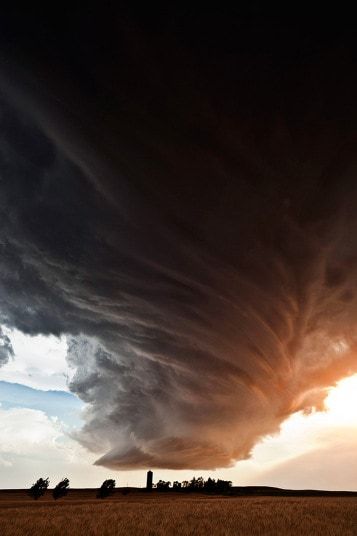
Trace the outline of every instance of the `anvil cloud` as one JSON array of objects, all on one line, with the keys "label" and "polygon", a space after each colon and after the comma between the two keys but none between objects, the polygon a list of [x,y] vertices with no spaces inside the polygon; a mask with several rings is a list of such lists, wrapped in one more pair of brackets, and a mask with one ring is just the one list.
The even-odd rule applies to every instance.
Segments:
[{"label": "anvil cloud", "polygon": [[[97,463],[113,468],[149,467],[206,469],[227,466],[247,457],[259,438],[277,431],[282,421],[295,411],[322,407],[327,387],[357,370],[356,347],[357,294],[357,216],[355,82],[351,77],[348,50],[304,50],[289,66],[275,40],[266,51],[240,40],[235,47],[209,48],[209,43],[188,45],[174,38],[163,40],[123,24],[102,49],[89,39],[85,22],[80,35],[89,45],[71,42],[71,50],[50,41],[43,60],[30,50],[31,60],[15,51],[1,62],[0,145],[0,322],[30,334],[68,335],[68,361],[77,370],[69,388],[87,403],[86,423],[75,438],[99,456]],[[0,334],[0,364],[7,361],[11,343]],[[49,61],[57,50],[56,63]]]}]

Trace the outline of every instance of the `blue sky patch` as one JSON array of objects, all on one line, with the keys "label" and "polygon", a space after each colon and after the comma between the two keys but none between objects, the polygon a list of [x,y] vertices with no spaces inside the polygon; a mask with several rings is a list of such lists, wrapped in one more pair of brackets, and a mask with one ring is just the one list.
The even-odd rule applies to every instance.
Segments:
[{"label": "blue sky patch", "polygon": [[72,394],[64,391],[54,390],[42,390],[36,389],[16,383],[0,381],[0,404],[4,409],[19,408],[26,408],[40,410],[50,417],[57,417],[64,423],[69,426],[79,426],[83,423],[80,417],[81,410],[85,405],[79,398]]}]

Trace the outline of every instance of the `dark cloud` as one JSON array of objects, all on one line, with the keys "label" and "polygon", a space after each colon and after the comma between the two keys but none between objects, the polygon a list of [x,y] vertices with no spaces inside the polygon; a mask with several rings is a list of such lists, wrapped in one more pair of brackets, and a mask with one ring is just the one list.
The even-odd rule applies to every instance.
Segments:
[{"label": "dark cloud", "polygon": [[273,38],[270,25],[233,25],[226,35],[219,19],[220,32],[198,40],[191,23],[183,39],[180,24],[147,30],[124,21],[114,33],[111,21],[107,34],[93,32],[93,20],[77,27],[75,15],[67,32],[54,33],[42,55],[13,44],[1,68],[0,153],[0,321],[30,334],[68,334],[69,340],[68,360],[77,369],[70,388],[88,403],[85,426],[75,437],[100,456],[98,463],[115,468],[153,467],[204,468],[227,466],[247,456],[260,437],[277,430],[282,420],[294,411],[322,405],[327,386],[357,370],[355,323],[357,316],[356,177],[355,136],[356,119],[354,78],[349,48],[338,46],[337,38],[312,42],[279,24]]},{"label": "dark cloud", "polygon": [[8,363],[11,357],[14,357],[14,351],[11,342],[10,338],[6,335],[1,327],[0,328],[0,367]]}]

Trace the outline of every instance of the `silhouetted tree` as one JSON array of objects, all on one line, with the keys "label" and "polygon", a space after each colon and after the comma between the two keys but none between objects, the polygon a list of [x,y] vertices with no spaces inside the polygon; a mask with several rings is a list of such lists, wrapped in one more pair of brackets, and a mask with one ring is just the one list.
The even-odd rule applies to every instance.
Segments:
[{"label": "silhouetted tree", "polygon": [[156,485],[156,489],[159,491],[168,491],[171,484],[171,483],[172,482],[168,481],[159,480],[157,484]]},{"label": "silhouetted tree", "polygon": [[66,496],[69,490],[69,480],[68,478],[64,478],[57,484],[53,490],[52,494],[54,499],[56,500],[62,497]]},{"label": "silhouetted tree", "polygon": [[176,481],[174,481],[173,484],[173,490],[177,491],[181,489],[182,486],[180,482]]},{"label": "silhouetted tree", "polygon": [[214,492],[216,489],[216,483],[215,479],[211,479],[210,476],[206,482],[205,480],[204,486],[204,490],[208,492]]},{"label": "silhouetted tree", "polygon": [[49,478],[47,477],[46,479],[40,478],[32,485],[28,492],[28,494],[36,500],[40,498],[40,497],[44,495],[49,485]]},{"label": "silhouetted tree", "polygon": [[220,493],[229,491],[232,485],[232,482],[218,479],[216,485],[216,491]]},{"label": "silhouetted tree", "polygon": [[106,479],[102,484],[97,493],[97,498],[103,498],[107,497],[113,493],[116,483],[114,479]]},{"label": "silhouetted tree", "polygon": [[209,477],[206,482],[202,477],[193,477],[191,481],[183,481],[180,486],[178,482],[174,482],[173,489],[177,490],[179,489],[183,491],[190,492],[201,492],[203,491],[209,493],[223,493],[228,492],[232,485],[232,482],[218,479],[217,481]]},{"label": "silhouetted tree", "polygon": [[203,477],[199,477],[197,478],[193,477],[191,481],[190,480],[188,488],[189,486],[190,491],[199,491],[203,489],[204,485],[204,481]]}]

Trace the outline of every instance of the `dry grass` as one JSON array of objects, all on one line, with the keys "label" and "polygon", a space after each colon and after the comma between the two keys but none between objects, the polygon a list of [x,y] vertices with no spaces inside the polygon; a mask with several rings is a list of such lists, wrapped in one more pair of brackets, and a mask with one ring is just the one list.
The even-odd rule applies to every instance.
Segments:
[{"label": "dry grass", "polygon": [[170,495],[166,496],[131,495],[123,496],[114,500],[78,500],[67,498],[63,501],[56,502],[43,499],[37,502],[0,501],[0,536],[45,535],[83,535],[90,536],[143,535],[147,536],[162,535],[233,535],[237,536],[262,535],[295,535],[304,536],[357,535],[357,498],[289,497],[215,497]]}]

